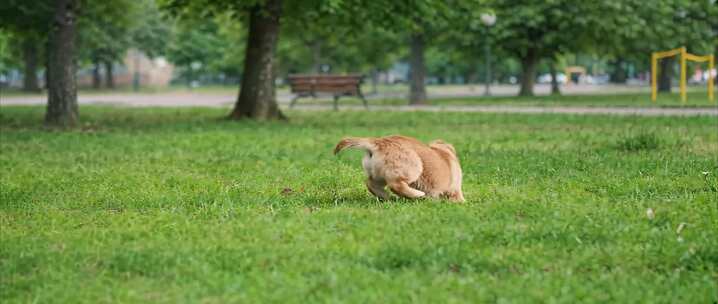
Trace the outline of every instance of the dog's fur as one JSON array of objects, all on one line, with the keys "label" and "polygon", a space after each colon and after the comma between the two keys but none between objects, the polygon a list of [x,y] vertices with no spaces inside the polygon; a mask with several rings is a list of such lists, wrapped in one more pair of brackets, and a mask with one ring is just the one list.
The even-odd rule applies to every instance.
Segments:
[{"label": "dog's fur", "polygon": [[334,150],[335,155],[344,149],[349,148],[363,149],[367,152],[362,161],[363,166],[368,176],[366,183],[368,190],[376,196],[382,199],[388,199],[389,195],[385,190],[386,185],[397,195],[408,198],[418,198],[427,196],[433,198],[444,198],[458,202],[464,202],[462,190],[462,172],[456,152],[453,146],[440,140],[433,141],[427,145],[413,138],[397,135],[378,138],[366,138],[350,137],[342,139],[336,146]]}]

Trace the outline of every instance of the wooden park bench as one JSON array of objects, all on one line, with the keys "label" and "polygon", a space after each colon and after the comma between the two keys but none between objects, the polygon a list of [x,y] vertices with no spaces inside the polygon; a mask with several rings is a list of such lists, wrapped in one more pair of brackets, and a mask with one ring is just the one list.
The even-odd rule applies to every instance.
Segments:
[{"label": "wooden park bench", "polygon": [[361,86],[363,79],[363,75],[289,75],[288,79],[292,93],[296,94],[290,104],[290,109],[294,106],[298,99],[302,97],[311,97],[316,98],[319,93],[332,94],[334,103],[334,110],[338,110],[338,99],[343,96],[358,96],[363,102],[364,106],[368,109],[367,101],[361,91]]}]

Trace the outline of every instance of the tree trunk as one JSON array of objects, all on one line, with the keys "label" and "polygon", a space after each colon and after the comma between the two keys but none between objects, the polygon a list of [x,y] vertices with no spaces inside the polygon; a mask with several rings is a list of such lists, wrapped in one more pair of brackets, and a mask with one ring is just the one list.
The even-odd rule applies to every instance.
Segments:
[{"label": "tree trunk", "polygon": [[109,61],[105,61],[104,63],[105,69],[106,87],[109,89],[115,89],[114,72],[113,66],[114,68],[113,62]]},{"label": "tree trunk", "polygon": [[556,64],[556,63],[553,59],[549,64],[550,73],[551,77],[551,94],[554,95],[559,95],[561,94],[559,85],[557,77]]},{"label": "tree trunk", "polygon": [[410,76],[409,74],[410,88],[409,100],[410,105],[421,105],[427,103],[427,97],[425,84],[426,70],[424,56],[425,41],[423,35],[415,33],[411,35],[410,48]]},{"label": "tree trunk", "polygon": [[521,58],[521,66],[522,72],[520,82],[520,89],[519,96],[534,96],[533,90],[536,74],[536,69],[538,61],[538,57],[535,50],[529,49],[527,53]]},{"label": "tree trunk", "polygon": [[51,64],[50,63],[50,51],[52,43],[48,33],[48,38],[43,40],[45,40],[44,44],[45,44],[46,55],[44,57],[44,63],[45,71],[43,79],[44,81],[44,85],[45,89],[48,89],[49,87],[50,68]]},{"label": "tree trunk", "polygon": [[371,94],[374,95],[378,94],[378,93],[379,71],[375,68],[376,69],[372,69],[371,76]]},{"label": "tree trunk", "polygon": [[49,65],[48,102],[45,120],[46,124],[57,126],[72,126],[78,124],[79,114],[77,100],[77,93],[75,69],[75,48],[77,0],[56,0],[51,32],[50,31]]},{"label": "tree trunk", "polygon": [[671,81],[673,74],[673,67],[674,59],[669,57],[663,59],[659,61],[660,66],[658,72],[658,92],[671,92]]},{"label": "tree trunk", "polygon": [[186,81],[187,89],[191,91],[192,89],[193,73],[194,75],[193,70],[190,63],[190,65],[187,66],[186,73]]},{"label": "tree trunk", "polygon": [[239,97],[229,118],[234,119],[250,118],[259,120],[280,119],[286,119],[279,109],[275,98],[274,65],[275,61],[274,56],[278,39],[282,4],[282,0],[266,0],[264,4],[253,7],[250,12],[249,32]]},{"label": "tree trunk", "polygon": [[101,75],[100,73],[101,65],[98,59],[93,57],[92,83],[93,90],[94,89],[100,89],[101,85]]},{"label": "tree trunk", "polygon": [[465,78],[465,83],[469,85],[469,90],[473,92],[474,90],[475,92],[475,84],[477,83],[478,79],[478,71],[476,67],[473,63],[467,72]]},{"label": "tree trunk", "polygon": [[616,83],[626,83],[627,77],[627,72],[624,66],[627,62],[620,58],[617,59],[610,63],[613,66],[613,70],[610,76],[610,78],[611,82]]},{"label": "tree trunk", "polygon": [[38,54],[37,45],[37,40],[32,37],[28,37],[23,40],[22,47],[23,57],[24,63],[24,67],[23,90],[29,92],[36,92],[40,90],[37,77]]}]

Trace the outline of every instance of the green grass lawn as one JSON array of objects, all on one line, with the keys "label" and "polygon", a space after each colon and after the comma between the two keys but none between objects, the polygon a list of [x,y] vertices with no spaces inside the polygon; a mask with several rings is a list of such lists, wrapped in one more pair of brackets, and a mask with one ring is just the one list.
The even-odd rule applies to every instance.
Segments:
[{"label": "green grass lawn", "polygon": [[[221,121],[226,110],[193,108],[171,109],[81,107],[82,127],[62,132],[41,127],[43,107],[1,107],[0,116],[0,297],[3,303],[30,302],[132,302],[283,303],[330,302],[371,303],[408,302],[576,302],[712,303],[718,300],[718,122],[715,117],[633,117],[451,113],[288,112],[291,122],[262,123]],[[344,135],[367,136],[400,133],[426,140],[441,138],[457,146],[464,170],[464,205],[432,200],[377,202],[364,188],[360,152],[353,150],[336,157],[330,153],[335,143]],[[647,218],[647,208],[655,209],[655,219]]]},{"label": "green grass lawn", "polygon": [[[509,96],[469,97],[450,97],[432,98],[427,103],[431,105],[461,106],[470,105],[481,105],[532,106],[559,106],[602,107],[646,107],[679,108],[683,107],[696,108],[705,108],[718,107],[718,101],[712,102],[707,98],[707,91],[689,91],[686,103],[681,102],[679,93],[659,95],[656,102],[650,101],[650,93],[630,93],[606,94],[571,95],[548,96],[544,95],[527,97]],[[369,105],[404,105],[408,103],[407,99],[397,98],[378,100],[369,100]],[[333,100],[329,97],[315,100],[308,98],[299,99],[299,104],[331,104]],[[349,104],[356,105],[362,105],[361,100],[354,98],[340,98],[340,106]]]},{"label": "green grass lawn", "polygon": [[613,106],[630,107],[717,107],[718,103],[709,101],[707,93],[704,89],[703,91],[689,91],[686,103],[681,102],[679,93],[658,95],[657,101],[653,103],[650,99],[650,93],[624,93],[607,95],[603,94],[585,95],[536,96],[532,97],[507,97],[503,96],[484,98],[448,99],[440,99],[432,102],[441,105],[460,105],[483,104],[496,104],[517,105],[540,106],[590,106],[609,107]]}]

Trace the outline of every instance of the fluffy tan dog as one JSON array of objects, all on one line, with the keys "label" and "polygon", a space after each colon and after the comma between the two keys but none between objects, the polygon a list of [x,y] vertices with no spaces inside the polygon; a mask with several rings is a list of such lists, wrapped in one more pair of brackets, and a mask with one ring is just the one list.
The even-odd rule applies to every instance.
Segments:
[{"label": "fluffy tan dog", "polygon": [[342,139],[336,146],[334,150],[335,155],[346,148],[354,148],[361,149],[367,152],[362,161],[363,166],[368,176],[366,183],[368,190],[376,196],[382,199],[388,199],[389,195],[385,190],[386,185],[397,195],[408,198],[418,198],[426,196],[433,198],[446,198],[452,201],[463,202],[464,198],[461,190],[462,182],[462,172],[456,152],[453,146],[440,140],[433,141],[427,145],[413,138],[397,135],[377,138],[364,138],[350,137]]}]

